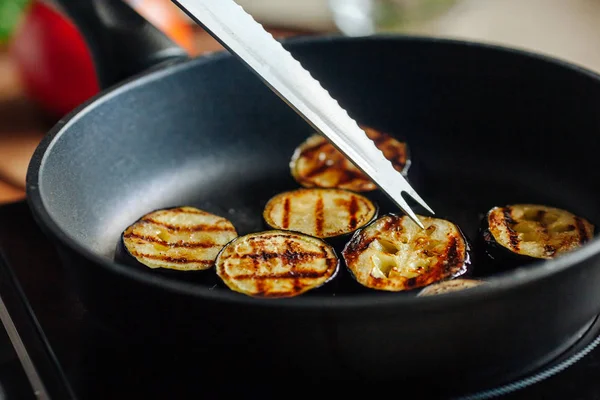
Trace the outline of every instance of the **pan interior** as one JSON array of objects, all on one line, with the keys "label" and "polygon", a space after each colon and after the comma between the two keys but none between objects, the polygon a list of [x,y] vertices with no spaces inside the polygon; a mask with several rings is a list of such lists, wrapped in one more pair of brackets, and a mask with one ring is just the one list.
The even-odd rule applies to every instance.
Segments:
[{"label": "pan interior", "polygon": [[[303,41],[288,46],[356,120],[408,141],[413,165],[408,174],[413,185],[439,215],[456,221],[470,239],[474,239],[483,213],[493,206],[519,202],[538,203],[565,208],[596,223],[600,221],[598,197],[600,171],[595,167],[598,148],[600,89],[597,79],[579,71],[515,52],[452,42],[404,38]],[[267,200],[278,192],[299,187],[289,174],[289,160],[296,146],[312,133],[312,129],[238,61],[230,57],[216,57],[209,62],[199,59],[149,75],[122,87],[88,107],[59,132],[45,156],[38,178],[42,199],[53,220],[76,242],[111,261],[121,232],[143,214],[156,209],[181,205],[195,206],[230,219],[241,234],[263,230],[262,211]],[[382,213],[397,210],[378,192],[368,194],[380,204]]]}]

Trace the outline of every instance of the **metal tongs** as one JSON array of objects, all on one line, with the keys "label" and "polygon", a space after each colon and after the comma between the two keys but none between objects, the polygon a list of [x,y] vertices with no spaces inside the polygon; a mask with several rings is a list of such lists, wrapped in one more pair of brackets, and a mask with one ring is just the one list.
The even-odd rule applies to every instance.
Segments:
[{"label": "metal tongs", "polygon": [[171,0],[227,49],[239,58],[254,72],[281,98],[316,130],[325,137],[342,153],[370,178],[399,207],[420,227],[425,228],[401,194],[406,193],[427,210],[433,214],[432,210],[384,156],[374,143],[351,117],[289,52],[233,0]]}]

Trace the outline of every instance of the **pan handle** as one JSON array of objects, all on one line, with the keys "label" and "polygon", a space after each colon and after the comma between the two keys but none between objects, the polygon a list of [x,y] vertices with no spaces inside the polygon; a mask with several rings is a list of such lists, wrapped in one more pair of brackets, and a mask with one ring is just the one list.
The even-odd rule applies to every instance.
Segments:
[{"label": "pan handle", "polygon": [[138,73],[160,64],[189,58],[187,52],[179,46],[122,0],[54,0],[60,9],[65,12],[79,29],[87,43],[93,59],[100,87],[104,89]]}]

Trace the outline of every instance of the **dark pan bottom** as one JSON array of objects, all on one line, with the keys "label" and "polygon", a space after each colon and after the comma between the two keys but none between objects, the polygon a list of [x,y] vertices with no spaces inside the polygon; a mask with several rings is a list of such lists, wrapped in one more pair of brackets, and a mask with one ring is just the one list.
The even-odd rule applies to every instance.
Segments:
[{"label": "dark pan bottom", "polygon": [[524,394],[523,399],[533,397],[519,391],[548,379],[572,366],[586,356],[600,344],[600,317],[596,316],[566,343],[547,357],[547,362],[532,369],[527,372],[509,377],[495,387],[468,392],[470,394],[462,394],[454,398],[457,400],[480,400],[498,397],[513,393],[520,398],[519,394]]},{"label": "dark pan bottom", "polygon": [[[450,398],[458,400],[474,400],[487,399],[511,394],[518,397],[527,388],[547,379],[572,366],[595,348],[600,342],[600,317],[594,317],[559,347],[537,362],[500,379],[486,381],[476,385],[458,385],[451,388],[440,384],[442,380],[431,376],[420,382],[403,380],[401,375],[396,381],[374,383],[357,378],[325,380],[311,376],[311,372],[295,368],[289,365],[273,368],[274,359],[266,354],[254,354],[249,343],[248,353],[231,354],[217,353],[211,350],[211,344],[207,343],[207,350],[197,352],[190,348],[179,350],[178,346],[151,346],[147,342],[136,345],[97,320],[88,321],[92,331],[99,332],[105,348],[100,357],[77,366],[77,381],[87,387],[81,388],[84,392],[95,389],[84,376],[93,376],[99,365],[110,363],[114,352],[129,352],[128,359],[133,361],[125,368],[146,368],[144,374],[159,375],[157,379],[146,381],[140,390],[152,398],[157,393],[170,393],[175,398],[192,395],[216,396],[248,394],[253,395],[259,394],[264,398],[275,398],[281,395],[283,386],[297,395],[328,392],[334,389],[338,394],[385,393],[391,388],[402,388],[402,392],[432,398]],[[125,367],[114,365],[115,374],[120,375]],[[98,350],[93,335],[85,335],[92,340],[91,346]],[[315,368],[319,362],[319,355],[315,353]],[[115,342],[106,341],[107,336],[113,337]],[[171,372],[161,374],[166,368]],[[138,338],[144,335],[141,331]]]}]

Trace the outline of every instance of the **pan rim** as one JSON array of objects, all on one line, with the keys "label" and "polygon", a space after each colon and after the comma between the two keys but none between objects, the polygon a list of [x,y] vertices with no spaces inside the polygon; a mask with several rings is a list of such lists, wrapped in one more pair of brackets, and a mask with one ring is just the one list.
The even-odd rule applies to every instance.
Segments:
[{"label": "pan rim", "polygon": [[[318,309],[354,310],[358,308],[410,308],[414,311],[434,312],[446,310],[486,299],[501,297],[507,292],[520,288],[524,290],[577,265],[600,253],[600,238],[596,237],[582,248],[556,259],[539,261],[526,268],[518,268],[486,279],[487,283],[467,290],[426,297],[407,296],[400,293],[374,293],[346,296],[300,296],[276,300],[250,297],[227,290],[213,290],[192,283],[177,281],[145,271],[133,269],[100,255],[73,239],[52,217],[45,204],[40,181],[46,158],[56,142],[68,129],[70,125],[94,109],[99,104],[135,87],[171,74],[178,70],[195,67],[233,57],[226,51],[218,51],[183,61],[178,61],[162,68],[154,68],[131,77],[104,90],[80,105],[62,118],[48,131],[35,150],[28,167],[26,179],[26,200],[36,223],[54,239],[81,257],[127,279],[182,295],[206,300],[264,307],[284,307],[298,309]],[[469,47],[535,60],[556,66],[575,74],[581,74],[600,83],[600,74],[571,62],[555,57],[523,49],[462,39],[388,33],[369,36],[348,37],[337,34],[295,37],[282,40],[283,45],[298,48],[302,46],[332,42],[352,42],[389,41],[404,43],[442,44],[446,46]]]}]

